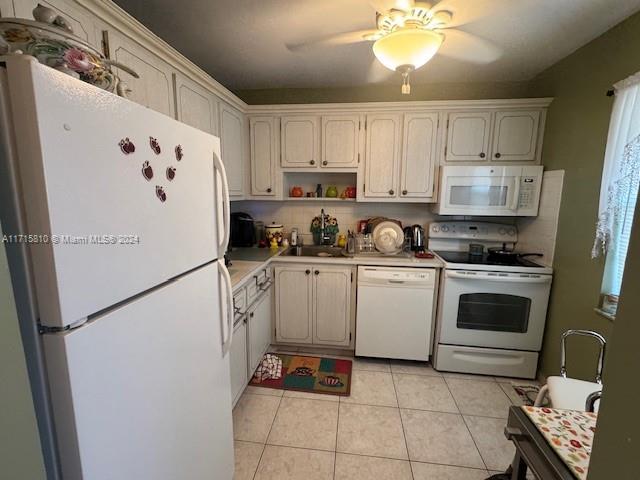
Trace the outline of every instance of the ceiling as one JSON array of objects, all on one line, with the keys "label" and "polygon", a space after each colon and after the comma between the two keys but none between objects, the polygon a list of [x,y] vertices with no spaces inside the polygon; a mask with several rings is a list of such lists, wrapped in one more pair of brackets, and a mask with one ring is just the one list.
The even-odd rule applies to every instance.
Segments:
[{"label": "ceiling", "polygon": [[[399,74],[388,71],[375,60],[369,42],[338,46],[307,48],[293,53],[286,47],[332,34],[375,27],[375,10],[367,0],[156,0],[114,0],[123,8],[221,83],[233,90],[261,88],[360,86],[375,83],[400,83]],[[488,64],[469,63],[439,55],[412,75],[412,83],[518,81],[527,80],[598,36],[640,9],[640,0],[442,0],[437,7],[453,11],[453,26],[491,42],[502,51],[500,58]],[[443,43],[442,50],[471,48],[453,38]]]}]

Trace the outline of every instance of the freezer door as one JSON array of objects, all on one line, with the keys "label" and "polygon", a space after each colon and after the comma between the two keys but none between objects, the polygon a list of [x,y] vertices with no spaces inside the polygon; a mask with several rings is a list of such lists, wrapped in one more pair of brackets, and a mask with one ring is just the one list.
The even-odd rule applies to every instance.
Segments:
[{"label": "freezer door", "polygon": [[217,208],[216,198],[225,198],[225,172],[214,166],[219,163],[219,139],[146,108],[46,67],[26,57],[6,59],[13,116],[17,138],[21,189],[29,234],[46,235],[29,240],[41,320],[45,326],[65,326],[162,283],[171,278],[218,258],[218,246],[224,243],[225,233],[216,218],[229,209]]},{"label": "freezer door", "polygon": [[229,362],[229,355],[222,356],[221,319],[218,295],[219,283],[218,262],[208,265],[66,333],[43,335],[63,474],[66,480],[98,480],[129,479],[144,480],[207,479],[232,480],[234,463]]}]

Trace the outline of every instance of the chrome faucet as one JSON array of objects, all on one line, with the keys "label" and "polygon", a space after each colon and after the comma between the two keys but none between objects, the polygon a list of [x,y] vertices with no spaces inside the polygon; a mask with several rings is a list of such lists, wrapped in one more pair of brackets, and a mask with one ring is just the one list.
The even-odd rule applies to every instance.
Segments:
[{"label": "chrome faucet", "polygon": [[326,216],[324,212],[324,209],[321,209],[321,213],[320,218],[321,216],[320,237],[320,245],[330,245],[331,243],[331,237],[330,235],[326,233]]}]

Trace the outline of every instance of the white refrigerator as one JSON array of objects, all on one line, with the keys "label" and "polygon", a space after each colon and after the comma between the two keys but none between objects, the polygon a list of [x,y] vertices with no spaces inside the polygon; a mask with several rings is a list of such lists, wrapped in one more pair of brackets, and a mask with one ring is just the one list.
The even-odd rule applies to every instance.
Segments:
[{"label": "white refrigerator", "polygon": [[25,294],[16,287],[16,299],[24,298],[23,318],[29,310],[38,322],[41,369],[50,414],[57,465],[64,480],[134,479],[139,480],[233,479],[233,444],[228,350],[232,334],[231,282],[223,258],[229,235],[229,201],[219,139],[37,63],[28,56],[14,55],[1,58],[0,79],[4,144],[2,159],[11,212],[2,209],[8,252],[13,256],[12,277],[29,291]]}]

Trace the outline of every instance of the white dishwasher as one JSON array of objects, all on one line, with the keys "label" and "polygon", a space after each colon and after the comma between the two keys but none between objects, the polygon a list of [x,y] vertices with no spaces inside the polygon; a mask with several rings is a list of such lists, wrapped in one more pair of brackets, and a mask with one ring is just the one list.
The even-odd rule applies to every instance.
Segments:
[{"label": "white dishwasher", "polygon": [[358,270],[356,337],[355,355],[362,356],[427,361],[432,349],[436,279],[436,269],[381,267],[368,267],[360,266]]}]

